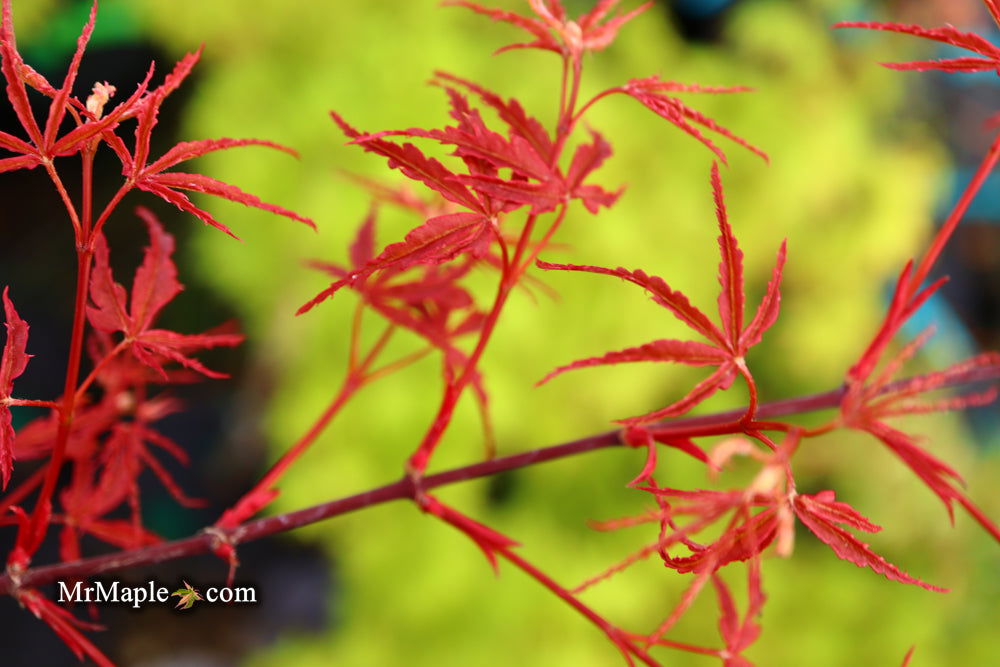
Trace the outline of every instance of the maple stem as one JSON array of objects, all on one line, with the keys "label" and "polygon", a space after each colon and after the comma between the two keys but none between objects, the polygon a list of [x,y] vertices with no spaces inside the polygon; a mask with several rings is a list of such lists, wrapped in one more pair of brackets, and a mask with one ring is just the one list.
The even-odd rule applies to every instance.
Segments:
[{"label": "maple stem", "polygon": [[562,67],[559,104],[559,115],[560,123],[567,115],[566,107],[567,87],[569,72],[569,58],[565,55],[562,56]]},{"label": "maple stem", "polygon": [[523,262],[518,269],[519,274],[523,274],[537,259],[541,251],[545,249],[553,236],[560,226],[565,217],[567,207],[564,203],[555,219],[538,243],[534,247],[529,255]]},{"label": "maple stem", "polygon": [[76,389],[76,402],[82,398],[89,387],[95,380],[101,370],[115,357],[127,348],[130,343],[128,340],[122,340],[106,355],[95,365],[87,376]]},{"label": "maple stem", "polygon": [[1000,134],[998,134],[974,175],[946,220],[935,236],[931,246],[925,254],[910,281],[907,293],[907,301],[914,296],[931,270],[957,226],[1000,158]]},{"label": "maple stem", "polygon": [[508,297],[524,270],[520,260],[526,250],[537,216],[533,212],[528,217],[520,235],[513,258],[504,262],[504,270],[499,280],[493,306],[484,321],[475,347],[458,379],[446,386],[443,399],[435,418],[416,451],[411,455],[406,464],[407,473],[412,476],[422,476],[437,445],[443,436],[450,422],[455,408],[465,388],[474,376],[480,359],[485,350]]},{"label": "maple stem", "polygon": [[554,594],[572,607],[606,634],[619,650],[627,650],[645,664],[654,667],[659,667],[659,663],[652,658],[645,649],[635,644],[633,640],[620,630],[579,600],[573,593],[561,586],[550,577],[532,564],[508,548],[499,548],[495,550],[509,562],[540,583]]},{"label": "maple stem", "polygon": [[18,556],[30,558],[40,545],[50,520],[51,508],[51,500],[65,456],[67,443],[72,425],[76,400],[76,391],[81,361],[86,321],[86,301],[93,255],[85,238],[83,245],[77,247],[77,278],[73,322],[60,416],[56,439],[41,489],[31,518],[30,533],[34,536],[26,554]]},{"label": "maple stem", "polygon": [[41,407],[53,409],[59,409],[59,403],[55,401],[26,399],[17,399],[11,398],[4,401],[8,406],[22,406]]},{"label": "maple stem", "polygon": [[78,244],[82,243],[84,240],[83,232],[80,219],[69,195],[53,163],[50,159],[43,162],[47,172],[57,191],[64,205],[71,220],[74,230],[75,238]]},{"label": "maple stem", "polygon": [[358,361],[361,330],[362,326],[362,320],[365,303],[364,299],[359,299],[355,309],[352,321],[351,335],[349,351],[348,372],[351,373],[356,369]]},{"label": "maple stem", "polygon": [[81,153],[82,167],[82,195],[81,214],[82,238],[84,243],[88,242],[90,237],[92,220],[93,200],[92,185],[93,187],[93,168],[94,152],[97,146],[95,145],[86,147]]},{"label": "maple stem", "polygon": [[[219,540],[219,532],[233,545],[288,531],[327,519],[394,500],[413,499],[414,483],[411,477],[405,476],[400,481],[300,510],[250,521],[234,528],[221,528],[211,533],[203,532],[187,538],[81,560],[25,569],[14,582],[8,574],[0,576],[0,594],[13,594],[20,588],[43,585],[57,580],[82,579],[103,573],[211,552]],[[504,472],[577,455],[592,451],[621,445],[620,430],[614,430],[569,442],[456,468],[421,478],[421,488],[427,490],[455,483],[492,476]],[[762,417],[778,417],[837,407],[846,392],[846,387],[842,386],[826,392],[761,404],[756,414]],[[676,419],[670,422],[679,429],[732,422],[747,411],[743,408],[714,414]],[[1000,364],[973,370],[946,383],[942,388],[1000,378]],[[988,521],[979,509],[967,501],[961,504],[980,522]],[[882,388],[887,393],[918,378],[908,378]]]},{"label": "maple stem", "polygon": [[[369,374],[365,374],[388,342],[397,327],[391,323],[383,332],[360,364],[349,368],[339,392],[302,437],[279,458],[252,489],[243,494],[241,498],[217,520],[215,526],[231,528],[257,513],[266,503],[261,504],[260,499],[266,496],[284,473],[315,441],[323,432],[347,402],[365,385],[383,374],[387,367]],[[411,363],[425,354],[425,350],[414,355],[410,355],[388,366]]]},{"label": "maple stem", "polygon": [[313,443],[322,433],[347,402],[362,385],[363,379],[352,370],[347,376],[339,392],[302,437],[279,458],[256,484],[225,512],[221,516],[216,522],[216,527],[233,527],[259,511],[267,503],[259,504],[259,498],[266,496],[284,473]]},{"label": "maple stem", "polygon": [[122,199],[133,187],[131,180],[127,180],[118,190],[102,211],[93,226],[88,246],[91,246],[94,238],[99,234],[111,213],[115,210]]},{"label": "maple stem", "polygon": [[577,116],[575,110],[578,100],[582,75],[582,66],[579,57],[572,62],[572,72],[571,91],[564,111],[561,115],[559,121],[556,140],[552,154],[551,166],[557,165],[566,141],[571,136]]},{"label": "maple stem", "polygon": [[435,349],[433,346],[429,346],[409,354],[368,373],[364,378],[364,383],[366,384],[398,371],[412,364],[426,356]]}]

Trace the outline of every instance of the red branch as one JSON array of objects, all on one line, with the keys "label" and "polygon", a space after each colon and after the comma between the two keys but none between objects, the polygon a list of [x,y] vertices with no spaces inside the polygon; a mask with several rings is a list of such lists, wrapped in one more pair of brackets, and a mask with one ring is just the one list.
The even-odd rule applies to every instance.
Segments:
[{"label": "red branch", "polygon": [[[81,560],[27,569],[13,580],[9,574],[0,577],[0,594],[11,594],[20,588],[35,587],[59,580],[85,579],[98,574],[162,562],[213,551],[223,543],[236,545],[277,533],[285,532],[330,518],[390,501],[416,497],[420,493],[441,486],[495,475],[503,472],[576,455],[595,450],[621,445],[620,431],[615,430],[561,444],[460,467],[424,477],[418,490],[408,475],[398,481],[357,494],[289,513],[258,519],[228,530],[213,528],[187,538]],[[844,386],[826,392],[761,404],[757,412],[759,419],[804,413],[838,406],[846,391]],[[671,420],[668,424],[680,432],[734,422],[745,413],[746,407],[714,414]],[[1000,378],[1000,364],[973,369],[953,379],[941,388]],[[909,378],[885,386],[881,393],[888,393],[916,378]]]}]

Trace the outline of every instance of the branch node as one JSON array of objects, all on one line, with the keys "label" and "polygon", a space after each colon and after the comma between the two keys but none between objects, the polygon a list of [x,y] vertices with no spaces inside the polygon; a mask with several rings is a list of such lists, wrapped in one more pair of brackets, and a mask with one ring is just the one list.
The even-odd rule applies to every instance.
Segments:
[{"label": "branch node", "polygon": [[12,563],[7,566],[6,571],[7,576],[10,582],[7,593],[18,601],[19,605],[24,606],[20,598],[21,594],[21,590],[23,583],[23,574],[25,570],[23,565],[16,563]]},{"label": "branch node", "polygon": [[227,578],[227,586],[232,586],[236,569],[239,565],[236,549],[238,542],[231,533],[215,526],[209,526],[199,531],[203,534],[209,536],[211,549],[214,554],[228,563],[229,568]]}]

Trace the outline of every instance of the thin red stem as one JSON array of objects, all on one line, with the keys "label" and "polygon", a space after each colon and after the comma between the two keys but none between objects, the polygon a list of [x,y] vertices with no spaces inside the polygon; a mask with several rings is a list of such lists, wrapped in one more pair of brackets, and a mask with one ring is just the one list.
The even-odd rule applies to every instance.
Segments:
[{"label": "thin red stem", "polygon": [[60,405],[58,402],[54,401],[43,400],[21,399],[10,398],[8,399],[4,399],[4,403],[11,406],[21,406],[42,407],[54,409],[59,409]]},{"label": "thin red stem", "polygon": [[[30,531],[35,537],[26,555],[29,559],[39,546],[48,524],[51,511],[51,500],[65,456],[66,448],[74,416],[74,410],[76,403],[76,391],[81,361],[85,329],[86,301],[93,253],[81,246],[77,252],[77,279],[73,322],[60,416],[55,445],[48,463],[46,475],[32,515]],[[87,245],[85,238],[82,245]]]},{"label": "thin red stem", "polygon": [[91,245],[94,237],[100,233],[109,216],[116,208],[126,194],[133,188],[133,184],[131,180],[127,180],[118,190],[102,211],[93,226],[93,230],[90,237]]},{"label": "thin red stem", "polygon": [[80,401],[86,391],[95,380],[102,369],[115,357],[128,347],[130,343],[126,340],[122,340],[103,358],[95,365],[87,376],[80,384],[76,390],[76,402]]},{"label": "thin red stem", "polygon": [[85,241],[90,238],[91,230],[93,202],[93,195],[92,191],[93,183],[93,169],[94,153],[97,147],[97,143],[83,149],[81,153],[82,165],[82,198],[81,213],[82,239]]},{"label": "thin red stem", "polygon": [[[355,393],[375,377],[365,375],[366,371],[384,348],[396,326],[390,324],[376,342],[358,367],[349,369],[339,392],[302,437],[277,460],[252,489],[247,492],[214,524],[218,527],[231,528],[257,513],[266,503],[268,493],[290,466],[304,454],[324,431],[334,418]],[[405,361],[413,361],[409,357],[405,357]]]},{"label": "thin red stem", "polygon": [[627,651],[645,664],[654,667],[658,667],[659,663],[652,658],[645,649],[635,644],[630,637],[580,601],[577,597],[557,583],[553,579],[516,553],[506,548],[499,548],[495,550],[504,558],[540,583],[603,631],[614,644],[622,651]]},{"label": "thin red stem", "polygon": [[55,187],[67,211],[73,226],[76,241],[79,245],[85,241],[79,216],[59,175],[51,159],[47,159],[43,163],[49,176]]},{"label": "thin red stem", "polygon": [[406,469],[410,475],[421,476],[425,470],[434,451],[449,425],[455,408],[465,388],[474,376],[479,361],[487,346],[506,301],[522,272],[521,259],[527,247],[537,215],[530,214],[521,233],[513,258],[503,263],[503,272],[498,283],[497,290],[493,305],[483,323],[475,349],[469,357],[461,375],[446,387],[441,405],[435,418],[416,451],[407,461]]}]

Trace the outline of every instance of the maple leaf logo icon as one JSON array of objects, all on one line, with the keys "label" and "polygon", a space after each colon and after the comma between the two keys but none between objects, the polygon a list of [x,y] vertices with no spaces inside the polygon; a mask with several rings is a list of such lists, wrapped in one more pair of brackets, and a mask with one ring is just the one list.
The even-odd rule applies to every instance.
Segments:
[{"label": "maple leaf logo icon", "polygon": [[203,599],[199,592],[191,586],[188,582],[184,581],[184,587],[177,590],[170,595],[173,596],[178,596],[180,599],[175,608],[188,609],[192,607],[195,602]]}]

